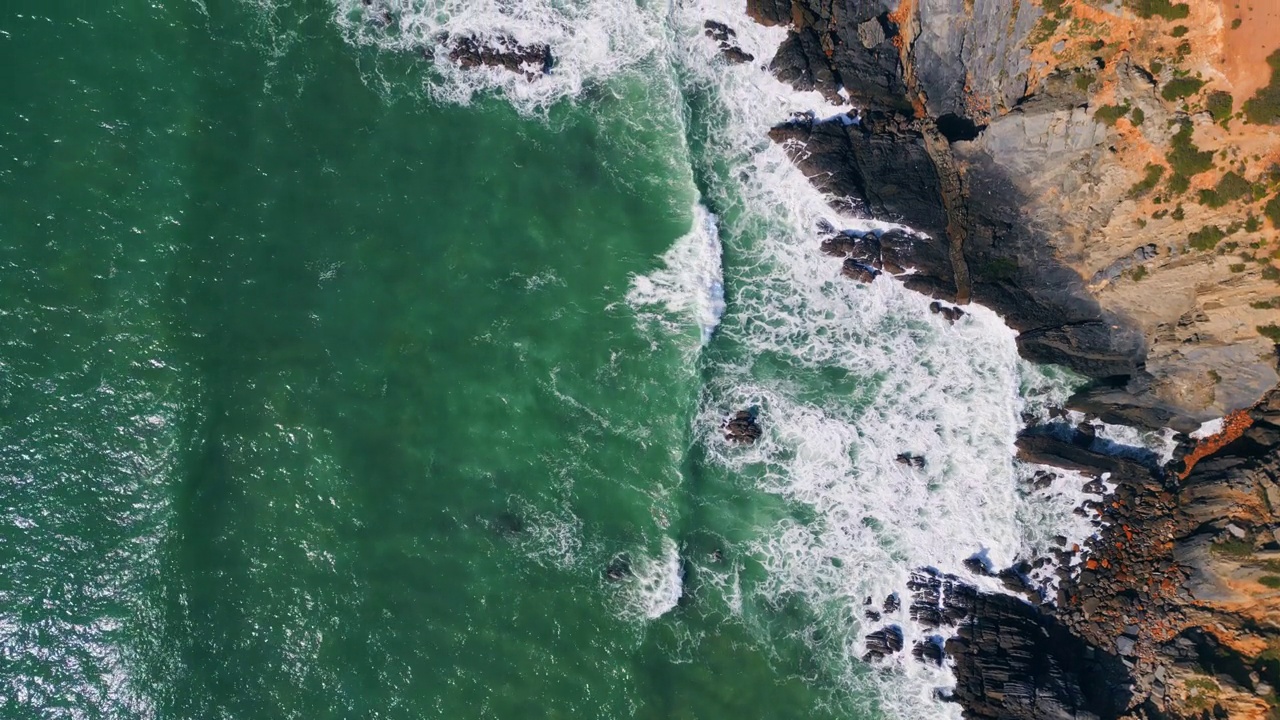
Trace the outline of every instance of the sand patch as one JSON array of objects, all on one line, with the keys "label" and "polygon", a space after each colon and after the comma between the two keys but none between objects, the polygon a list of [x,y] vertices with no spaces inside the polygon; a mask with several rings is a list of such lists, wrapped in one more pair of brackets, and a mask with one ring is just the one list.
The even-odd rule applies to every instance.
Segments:
[{"label": "sand patch", "polygon": [[[1269,54],[1280,47],[1280,0],[1219,0],[1223,15],[1223,69],[1236,99],[1237,107],[1269,83],[1271,72],[1266,60]],[[1233,29],[1236,19],[1240,21],[1239,26]]]}]

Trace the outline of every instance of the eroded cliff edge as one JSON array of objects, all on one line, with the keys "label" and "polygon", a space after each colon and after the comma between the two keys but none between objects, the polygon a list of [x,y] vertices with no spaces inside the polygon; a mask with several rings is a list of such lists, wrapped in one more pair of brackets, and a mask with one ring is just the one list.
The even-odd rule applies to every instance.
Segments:
[{"label": "eroded cliff edge", "polygon": [[1071,367],[1094,381],[1072,405],[1105,421],[1189,431],[1210,418],[1229,416],[1224,433],[1198,445],[1185,437],[1175,463],[1113,455],[1071,427],[1031,428],[1018,443],[1025,458],[1108,478],[1116,489],[1089,509],[1108,520],[1087,547],[1063,551],[1059,597],[1019,599],[965,591],[957,578],[921,578],[925,604],[959,620],[959,635],[946,644],[957,674],[956,698],[973,718],[1279,718],[1280,640],[1280,400],[1277,352],[1280,329],[1280,39],[1280,4],[1146,0],[747,0],[755,21],[789,28],[771,65],[779,78],[858,108],[833,122],[798,116],[770,133],[836,202],[861,205],[876,218],[904,222],[928,237],[827,238],[822,250],[846,257],[846,274],[866,280],[882,269],[922,293],[954,302],[977,301],[998,311],[1016,331],[1024,357]]},{"label": "eroded cliff edge", "polygon": [[[774,129],[774,139],[787,145],[810,175],[834,195],[857,199],[877,218],[903,221],[930,236],[910,250],[910,286],[940,298],[990,305],[1021,333],[1020,348],[1030,359],[1065,364],[1099,382],[1077,404],[1108,419],[1184,430],[1253,404],[1280,381],[1276,368],[1280,287],[1277,229],[1280,216],[1280,135],[1266,114],[1267,92],[1277,87],[1263,50],[1280,39],[1248,28],[1269,22],[1263,10],[1234,24],[1226,2],[1173,5],[1162,0],[1105,3],[1089,0],[832,0],[749,0],[749,13],[761,23],[787,25],[791,32],[771,63],[780,78],[835,98],[843,92],[860,111],[855,122],[816,122],[801,118]],[[1233,43],[1253,43],[1261,68],[1228,62]]]}]

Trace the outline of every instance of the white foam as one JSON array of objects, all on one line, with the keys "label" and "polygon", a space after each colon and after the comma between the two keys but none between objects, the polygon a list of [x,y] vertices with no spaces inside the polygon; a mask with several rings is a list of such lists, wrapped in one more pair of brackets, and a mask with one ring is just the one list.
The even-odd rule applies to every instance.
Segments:
[{"label": "white foam", "polygon": [[[417,54],[431,60],[431,72],[425,75],[424,86],[435,99],[467,105],[478,92],[498,92],[524,113],[540,111],[561,100],[575,98],[587,88],[652,58],[662,39],[662,15],[659,8],[648,8],[629,0],[374,0],[368,7],[361,0],[334,0],[334,17],[349,43],[405,53]],[[531,79],[504,69],[484,67],[464,70],[448,58],[448,50],[441,37],[473,37],[494,42],[508,37],[523,45],[547,44],[555,60],[551,72]]]},{"label": "white foam", "polygon": [[[1024,373],[1012,332],[991,312],[975,306],[954,326],[927,311],[928,300],[884,277],[864,287],[839,276],[840,263],[818,252],[815,228],[822,220],[840,229],[871,230],[885,225],[836,213],[780,148],[764,139],[769,128],[798,111],[835,118],[849,109],[831,105],[818,94],[792,91],[756,65],[727,66],[716,57],[719,48],[699,37],[702,20],[713,19],[735,28],[739,46],[764,61],[771,57],[785,30],[757,26],[743,17],[738,2],[709,0],[678,5],[672,13],[687,42],[677,44],[683,70],[720,100],[710,119],[712,140],[727,171],[713,175],[708,197],[729,216],[720,234],[746,257],[741,276],[735,278],[735,307],[718,332],[776,368],[772,373],[736,367],[719,368],[710,380],[695,425],[713,460],[741,474],[760,473],[760,487],[809,508],[815,521],[783,521],[766,530],[754,548],[768,574],[761,592],[776,600],[795,595],[807,598],[831,640],[813,650],[848,666],[844,678],[854,691],[875,690],[885,713],[895,718],[958,717],[960,708],[937,701],[934,690],[954,682],[948,674],[899,654],[889,662],[891,672],[866,674],[857,668],[867,633],[881,626],[862,621],[863,598],[901,594],[906,603],[880,624],[901,624],[909,647],[932,634],[909,621],[905,591],[910,570],[927,565],[966,576],[963,560],[981,552],[998,568],[1046,551],[1055,534],[1081,540],[1097,528],[1072,512],[1082,498],[1083,477],[1062,472],[1048,490],[1028,491],[1023,481],[1035,468],[1015,466],[1013,443],[1020,425],[1020,385],[1050,396],[1062,390]],[[720,437],[718,420],[727,410],[757,406],[765,436],[750,448],[731,446]],[[902,452],[926,457],[924,468],[913,468],[895,461]]]},{"label": "white foam", "polygon": [[[498,91],[523,112],[536,112],[621,73],[650,72],[656,97],[670,101],[675,84],[712,102],[697,126],[714,150],[706,157],[691,157],[722,223],[699,205],[693,227],[663,258],[664,267],[632,281],[627,304],[677,335],[695,324],[704,343],[717,331],[729,345],[746,348],[750,362],[711,368],[693,427],[714,463],[760,478],[758,487],[808,509],[812,522],[784,521],[762,527],[752,550],[767,574],[764,583],[740,581],[735,565],[728,602],[734,613],[752,613],[752,597],[773,601],[798,594],[817,612],[826,640],[812,643],[856,697],[874,691],[886,716],[897,718],[958,718],[959,707],[936,700],[935,689],[953,683],[948,672],[897,654],[884,672],[866,673],[857,660],[872,626],[862,620],[863,599],[898,593],[905,602],[883,622],[902,625],[908,646],[931,635],[909,621],[906,583],[912,569],[927,565],[964,575],[963,560],[980,552],[998,568],[1043,552],[1057,533],[1078,541],[1097,528],[1070,512],[1080,501],[1081,477],[1063,472],[1047,491],[1027,491],[1024,480],[1035,470],[1012,461],[1021,411],[1041,412],[1066,397],[1069,376],[1050,377],[1018,359],[1013,334],[991,311],[974,307],[954,326],[927,311],[928,300],[885,278],[863,287],[839,276],[840,263],[818,252],[815,228],[822,222],[841,229],[875,230],[890,224],[839,214],[767,134],[769,128],[800,111],[850,124],[847,107],[831,104],[817,92],[796,92],[775,79],[766,68],[787,30],[754,24],[743,15],[741,0],[700,0],[640,7],[627,0],[435,0],[402,0],[389,29],[368,22],[358,0],[338,0],[335,14],[351,42],[401,51],[427,52],[435,61],[426,89],[436,98],[466,104],[480,91]],[[498,69],[461,70],[447,60],[435,37],[445,33],[549,44],[557,62],[552,74],[532,80]],[[638,558],[628,589],[636,615],[653,620],[676,607],[683,589],[677,545],[665,536],[658,556]],[[729,446],[718,431],[725,412],[757,405],[765,437],[750,447]],[[702,29],[705,20],[721,21],[736,31],[735,43],[757,60],[729,66]],[[735,311],[724,318],[721,238],[743,259],[735,269]],[[573,557],[580,525],[546,544],[550,557]],[[897,463],[900,452],[926,457],[923,469]],[[682,110],[673,103],[667,121],[683,127]],[[664,112],[668,106],[653,102],[647,112]]]},{"label": "white foam", "polygon": [[584,523],[566,507],[547,510],[538,508],[523,498],[513,498],[513,505],[524,522],[524,531],[518,537],[523,555],[546,567],[569,568],[576,563],[583,546],[582,532]]},{"label": "white foam", "polygon": [[[658,321],[671,331],[678,333],[682,322],[690,320],[700,329],[702,345],[709,341],[725,310],[722,252],[716,216],[699,203],[693,209],[694,221],[690,232],[680,238],[662,258],[663,267],[647,275],[633,277],[626,302],[643,317]],[[659,317],[644,311],[659,308],[665,311],[665,316]]]},{"label": "white foam", "polygon": [[1204,422],[1204,423],[1189,435],[1192,439],[1201,440],[1214,436],[1222,432],[1225,425],[1225,418],[1218,418]]},{"label": "white foam", "polygon": [[633,575],[629,589],[634,611],[645,619],[653,620],[662,616],[677,606],[683,591],[683,577],[678,548],[673,540],[664,536],[660,553],[657,557],[641,556],[632,566]]}]

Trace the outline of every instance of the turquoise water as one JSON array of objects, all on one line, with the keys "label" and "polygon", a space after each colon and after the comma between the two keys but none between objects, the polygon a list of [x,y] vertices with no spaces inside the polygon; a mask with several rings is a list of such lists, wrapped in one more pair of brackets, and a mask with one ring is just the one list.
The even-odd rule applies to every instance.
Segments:
[{"label": "turquoise water", "polygon": [[[820,200],[734,112],[747,80],[671,48],[699,41],[700,8],[562,3],[567,23],[622,8],[605,46],[563,51],[553,85],[522,86],[500,76],[467,88],[454,69],[433,67],[404,38],[323,1],[92,3],[66,9],[19,0],[0,10],[0,61],[11,70],[0,122],[0,409],[0,716],[7,718],[713,718],[934,717],[955,711],[930,699],[946,675],[902,664],[874,670],[858,661],[863,596],[900,591],[908,569],[926,562],[949,567],[983,546],[1012,554],[1057,532],[1069,506],[1027,509],[1008,459],[1020,372],[1009,335],[989,316],[953,331],[924,311],[924,302],[887,283],[859,291],[840,281],[794,220]],[[770,435],[758,448],[732,448],[717,438],[723,412],[760,406]],[[934,476],[908,481],[891,458],[912,443],[944,448]],[[705,346],[716,317],[721,237],[728,315]],[[568,49],[589,27],[548,24]],[[613,583],[603,570],[625,554],[633,575]]]}]

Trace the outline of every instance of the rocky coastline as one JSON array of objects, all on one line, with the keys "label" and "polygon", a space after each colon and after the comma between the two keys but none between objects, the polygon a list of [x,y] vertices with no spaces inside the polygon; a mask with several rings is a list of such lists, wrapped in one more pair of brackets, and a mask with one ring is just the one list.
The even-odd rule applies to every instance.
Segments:
[{"label": "rocky coastline", "polygon": [[[1212,264],[1185,244],[1147,243],[1090,274],[1088,255],[1110,252],[1071,240],[1081,232],[1107,233],[1136,200],[1108,202],[1099,194],[1125,195],[1106,174],[1115,174],[1112,128],[1095,119],[1099,92],[1123,96],[1172,128],[1195,119],[1154,99],[1158,78],[1135,61],[1143,25],[1127,5],[1002,0],[747,0],[752,20],[789,29],[770,66],[779,79],[837,100],[847,96],[858,109],[837,122],[798,115],[769,133],[833,201],[919,230],[862,236],[820,228],[817,249],[842,261],[838,271],[855,281],[871,282],[884,272],[937,301],[935,313],[974,301],[994,309],[1019,333],[1018,350],[1030,360],[1067,366],[1092,382],[1068,404],[1091,420],[1180,432],[1174,461],[1114,452],[1084,423],[1077,428],[1058,421],[1027,428],[1017,442],[1021,459],[1080,472],[1112,489],[1082,509],[1103,519],[1102,530],[1084,546],[1057,550],[1057,594],[1044,598],[1023,581],[1025,567],[999,573],[1012,594],[985,594],[951,576],[923,570],[911,583],[913,622],[955,631],[943,648],[912,648],[917,660],[954,662],[957,701],[969,718],[1045,720],[1059,718],[1280,718],[1280,399],[1274,342],[1248,329],[1227,335],[1226,317],[1242,328],[1241,297],[1257,297],[1258,284],[1230,297],[1203,281],[1188,296],[1178,274],[1191,261]],[[1069,58],[1070,46],[1050,32],[1075,14],[1129,22],[1131,47],[1109,54],[1101,37],[1088,46],[1097,55],[1078,65],[1045,61],[1036,46],[1051,42],[1057,57]],[[1146,263],[1162,271],[1143,289],[1153,310],[1134,305],[1111,287]],[[869,636],[866,658],[873,661],[902,650],[901,630],[887,625]],[[1227,418],[1220,433],[1197,441],[1185,434],[1222,415]],[[1075,192],[1087,205],[1059,202]],[[1257,247],[1276,241],[1264,231]]]}]

